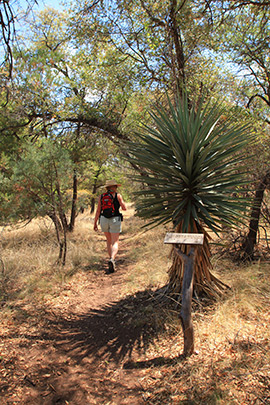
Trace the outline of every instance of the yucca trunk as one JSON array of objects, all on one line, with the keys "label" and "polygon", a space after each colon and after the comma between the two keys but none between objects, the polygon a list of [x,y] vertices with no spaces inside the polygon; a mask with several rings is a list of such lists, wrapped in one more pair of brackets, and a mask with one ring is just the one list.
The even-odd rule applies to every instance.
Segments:
[{"label": "yucca trunk", "polygon": [[[211,273],[212,266],[210,261],[211,255],[210,246],[209,242],[210,238],[209,234],[200,227],[193,223],[193,233],[204,233],[204,242],[202,246],[198,246],[194,264],[194,277],[193,294],[197,297],[205,296],[214,300],[230,287],[218,279]],[[182,259],[173,246],[171,253],[172,259],[172,264],[168,271],[169,279],[167,288],[167,292],[177,296],[181,299],[181,295],[184,272],[184,264]],[[192,245],[180,245],[179,248],[183,254],[188,255]],[[182,227],[182,223],[180,223],[175,231],[181,234]]]}]

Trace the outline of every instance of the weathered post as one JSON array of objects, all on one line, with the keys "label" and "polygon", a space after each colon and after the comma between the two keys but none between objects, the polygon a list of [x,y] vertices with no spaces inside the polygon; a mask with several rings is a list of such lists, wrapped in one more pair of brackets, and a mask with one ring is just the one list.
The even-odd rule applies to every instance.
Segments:
[{"label": "weathered post", "polygon": [[[182,301],[181,305],[180,318],[182,326],[184,338],[184,347],[183,354],[185,357],[191,355],[194,351],[194,332],[191,313],[192,311],[193,279],[194,279],[194,266],[197,248],[197,245],[202,245],[204,236],[203,234],[187,234],[171,233],[167,233],[165,237],[164,243],[168,243],[173,244],[175,249],[177,253],[181,258],[184,264],[184,272],[182,286]],[[185,254],[180,250],[178,246],[180,244],[194,245],[192,246],[188,255]]]}]

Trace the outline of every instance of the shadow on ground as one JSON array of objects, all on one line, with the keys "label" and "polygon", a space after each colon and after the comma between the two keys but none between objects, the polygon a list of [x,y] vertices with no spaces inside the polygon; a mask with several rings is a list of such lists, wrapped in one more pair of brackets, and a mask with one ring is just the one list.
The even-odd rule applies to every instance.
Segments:
[{"label": "shadow on ground", "polygon": [[[83,314],[53,313],[48,310],[42,313],[42,324],[39,329],[32,332],[30,328],[18,337],[15,330],[1,337],[17,354],[8,360],[4,358],[0,359],[1,367],[6,370],[5,377],[0,385],[0,392],[1,404],[8,404],[18,400],[20,404],[40,404],[45,405],[70,403],[75,404],[103,404],[112,402],[118,404],[138,404],[143,403],[143,388],[138,382],[138,369],[173,364],[178,360],[162,357],[144,362],[140,361],[139,356],[147,351],[152,342],[158,340],[160,335],[165,329],[165,310],[153,297],[153,292],[146,290],[101,308]],[[19,323],[27,325],[34,313],[22,313],[23,318]]]},{"label": "shadow on ground", "polygon": [[97,310],[93,310],[90,312],[70,319],[62,318],[50,319],[50,325],[46,333],[52,339],[60,350],[69,350],[69,354],[79,362],[87,357],[98,363],[103,359],[119,363],[126,359],[130,359],[134,350],[138,353],[144,353],[152,342],[165,330],[165,312],[163,307],[156,302],[151,291],[143,291]]}]

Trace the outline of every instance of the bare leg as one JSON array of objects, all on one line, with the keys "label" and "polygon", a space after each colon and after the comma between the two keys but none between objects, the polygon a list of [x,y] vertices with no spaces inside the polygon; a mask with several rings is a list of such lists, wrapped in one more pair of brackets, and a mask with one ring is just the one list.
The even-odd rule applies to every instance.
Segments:
[{"label": "bare leg", "polygon": [[119,233],[111,233],[111,257],[114,261],[117,253],[118,253],[119,239]]},{"label": "bare leg", "polygon": [[110,259],[112,256],[112,244],[111,233],[108,232],[104,232],[104,233],[106,237],[107,247],[107,251]]}]

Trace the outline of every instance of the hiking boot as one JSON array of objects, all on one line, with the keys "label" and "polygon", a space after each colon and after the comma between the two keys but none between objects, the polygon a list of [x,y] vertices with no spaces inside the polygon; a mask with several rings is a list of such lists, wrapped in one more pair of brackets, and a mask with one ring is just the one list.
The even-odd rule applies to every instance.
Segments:
[{"label": "hiking boot", "polygon": [[109,269],[109,273],[113,273],[115,270],[115,261],[112,259],[111,258],[108,262]]}]

